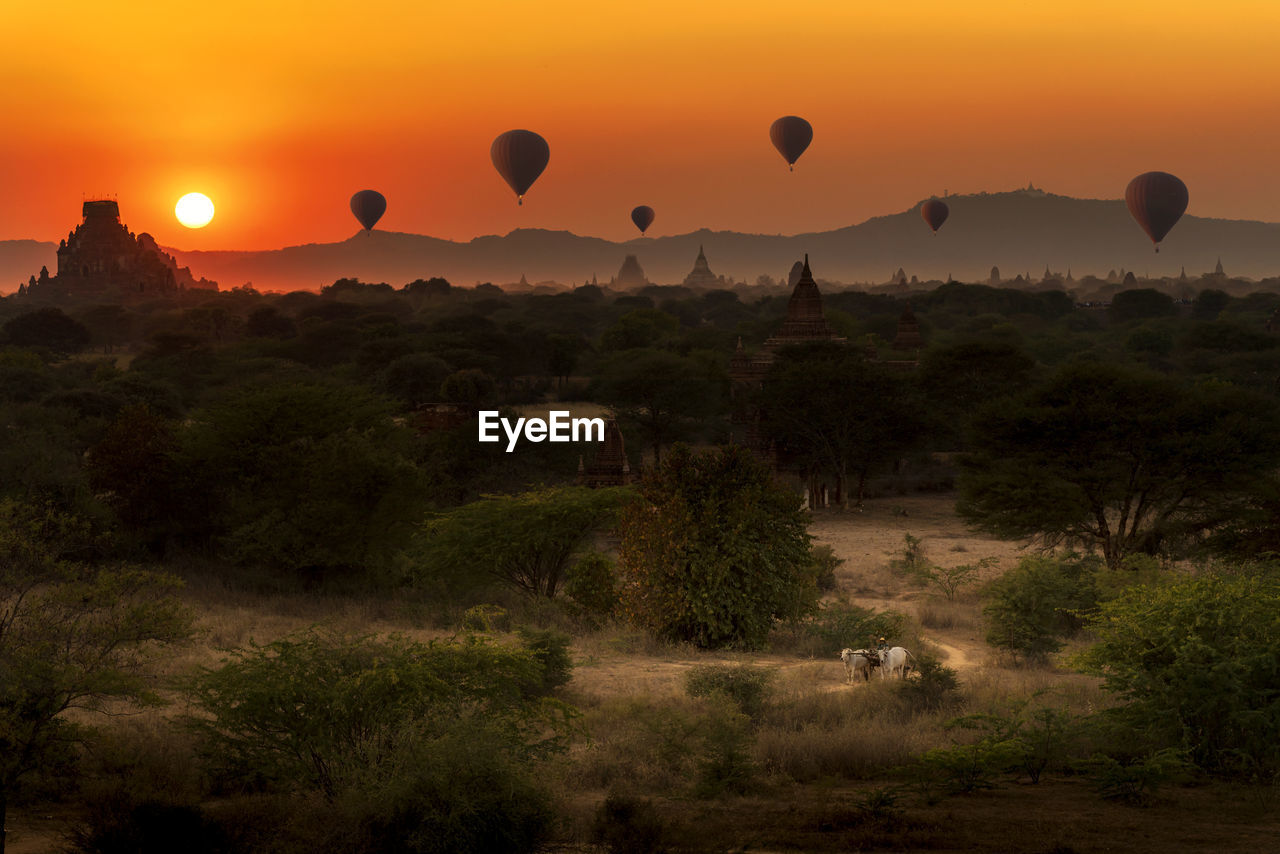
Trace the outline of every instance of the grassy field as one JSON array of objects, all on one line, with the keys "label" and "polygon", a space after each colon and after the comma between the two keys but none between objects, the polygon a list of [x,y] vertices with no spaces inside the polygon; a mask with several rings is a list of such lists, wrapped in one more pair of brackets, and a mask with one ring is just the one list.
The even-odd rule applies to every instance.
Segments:
[{"label": "grassy field", "polygon": [[[810,532],[843,560],[831,598],[874,609],[899,611],[911,618],[910,644],[956,670],[959,685],[937,709],[910,702],[892,683],[847,684],[837,647],[807,654],[781,641],[762,653],[711,653],[661,644],[626,626],[614,625],[574,634],[574,675],[563,696],[582,712],[583,734],[546,772],[561,814],[555,851],[593,851],[592,826],[601,804],[610,793],[647,805],[672,850],[781,851],[1095,852],[1276,851],[1280,834],[1280,798],[1275,790],[1209,784],[1164,786],[1140,807],[1103,800],[1083,775],[1046,774],[1038,784],[1017,775],[999,780],[997,787],[949,796],[898,771],[931,749],[966,743],[965,733],[946,726],[957,714],[1008,714],[1023,700],[1083,716],[1114,702],[1095,680],[1058,666],[1026,668],[1003,659],[985,644],[978,581],[949,598],[891,567],[909,533],[935,565],[954,566],[994,558],[979,574],[989,580],[1018,561],[1018,547],[969,533],[955,517],[948,496],[872,500],[861,513],[820,513]],[[200,615],[201,636],[168,663],[168,677],[216,664],[229,648],[265,642],[317,624],[359,634],[396,632],[421,640],[452,635],[457,631],[428,603],[393,597],[320,596],[297,592],[245,593],[193,571],[184,595]],[[167,791],[198,790],[192,742],[171,720],[186,710],[180,701],[161,710],[106,721],[107,738],[89,759],[89,769],[99,781],[125,774],[126,785]],[[685,690],[689,673],[709,665],[749,666],[767,672],[771,690],[764,705],[749,717]],[[8,850],[12,854],[58,850],[76,808],[54,804],[12,809]],[[243,808],[215,800],[210,811]],[[847,638],[843,645],[862,646],[866,638]]]}]

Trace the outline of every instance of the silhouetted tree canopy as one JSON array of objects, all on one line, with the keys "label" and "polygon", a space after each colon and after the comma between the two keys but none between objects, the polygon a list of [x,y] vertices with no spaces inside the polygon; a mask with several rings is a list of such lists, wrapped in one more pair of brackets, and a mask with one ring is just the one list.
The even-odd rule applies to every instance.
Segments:
[{"label": "silhouetted tree canopy", "polygon": [[20,347],[44,348],[58,355],[67,355],[85,350],[92,338],[90,331],[82,324],[67,316],[60,308],[46,306],[8,320],[3,327],[4,336],[9,344]]},{"label": "silhouetted tree canopy", "polygon": [[1118,566],[1125,555],[1135,552],[1162,553],[1173,551],[1236,517],[1280,462],[1280,420],[1275,402],[1225,384],[1209,383],[1189,387],[1164,377],[1110,366],[1083,364],[1065,367],[1019,400],[991,406],[976,420],[972,452],[962,460],[960,514],[976,526],[1000,536],[1038,539],[1048,545],[1077,543],[1100,550],[1110,566]]}]

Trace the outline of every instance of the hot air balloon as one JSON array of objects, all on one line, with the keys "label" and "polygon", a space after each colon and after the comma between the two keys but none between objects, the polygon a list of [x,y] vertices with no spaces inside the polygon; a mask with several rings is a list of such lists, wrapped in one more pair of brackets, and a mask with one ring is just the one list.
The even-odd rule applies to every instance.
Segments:
[{"label": "hot air balloon", "polygon": [[645,204],[632,209],[631,218],[636,227],[640,229],[642,236],[655,219],[655,213],[653,209]]},{"label": "hot air balloon", "polygon": [[523,196],[545,169],[549,161],[549,146],[543,137],[531,131],[518,129],[506,132],[498,136],[491,145],[491,159],[498,172],[518,196],[518,204],[522,204]]},{"label": "hot air balloon", "polygon": [[1141,174],[1130,181],[1126,189],[1125,198],[1130,213],[1155,244],[1155,252],[1159,251],[1159,244],[1169,232],[1185,211],[1189,200],[1188,189],[1180,179],[1169,173],[1154,171]]},{"label": "hot air balloon", "polygon": [[773,144],[793,170],[795,163],[811,143],[813,136],[813,129],[809,122],[802,118],[794,116],[785,116],[776,120],[770,127],[770,138]]},{"label": "hot air balloon", "polygon": [[362,190],[355,193],[350,199],[350,209],[357,219],[365,229],[371,231],[386,210],[386,198],[380,193],[373,190]]},{"label": "hot air balloon", "polygon": [[938,230],[945,222],[949,214],[949,206],[944,202],[937,199],[930,199],[921,206],[921,214],[924,220],[936,235]]}]

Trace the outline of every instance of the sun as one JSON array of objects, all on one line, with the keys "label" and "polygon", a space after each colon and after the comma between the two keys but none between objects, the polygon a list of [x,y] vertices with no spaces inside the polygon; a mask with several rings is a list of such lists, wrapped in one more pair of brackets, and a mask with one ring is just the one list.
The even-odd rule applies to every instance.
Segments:
[{"label": "sun", "polygon": [[180,198],[175,207],[175,215],[179,222],[186,227],[194,229],[206,226],[212,219],[214,215],[214,206],[210,198],[200,193],[189,193]]}]

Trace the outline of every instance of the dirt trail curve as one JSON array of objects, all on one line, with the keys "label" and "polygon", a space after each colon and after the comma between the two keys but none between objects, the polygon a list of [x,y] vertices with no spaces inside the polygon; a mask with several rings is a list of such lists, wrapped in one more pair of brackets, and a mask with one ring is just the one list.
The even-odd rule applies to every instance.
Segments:
[{"label": "dirt trail curve", "polygon": [[[840,592],[854,604],[879,610],[892,609],[932,624],[924,627],[924,639],[939,651],[947,666],[962,671],[978,668],[990,652],[981,638],[979,608],[973,600],[951,603],[911,583],[903,574],[890,570],[890,562],[901,555],[908,534],[920,541],[926,560],[942,568],[977,563],[985,557],[995,557],[996,563],[982,572],[980,581],[987,580],[1014,566],[1020,554],[1018,544],[993,539],[970,531],[954,513],[954,495],[940,495],[888,497],[868,501],[862,512],[824,512],[816,514],[810,529],[816,543],[829,545],[844,562],[836,572]],[[946,616],[948,620],[923,620],[927,610]]]}]

